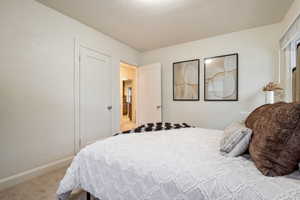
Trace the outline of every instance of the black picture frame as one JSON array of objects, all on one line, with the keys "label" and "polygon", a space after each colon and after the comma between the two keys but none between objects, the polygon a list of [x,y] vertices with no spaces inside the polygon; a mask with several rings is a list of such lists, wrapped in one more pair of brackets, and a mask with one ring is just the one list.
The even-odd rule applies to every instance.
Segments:
[{"label": "black picture frame", "polygon": [[[184,61],[176,62],[173,63],[173,101],[199,101],[200,99],[200,59],[191,59],[193,60],[188,60]],[[197,91],[198,95],[196,99],[185,99],[187,98],[181,99],[175,98],[175,68],[177,64],[179,64],[187,62],[194,62],[197,61],[197,80],[198,78],[197,85]]]},{"label": "black picture frame", "polygon": [[[234,54],[219,55],[221,56],[209,57],[204,59],[204,101],[239,101],[239,54],[237,53],[232,53]],[[207,64],[206,64],[207,62],[205,61],[214,59],[218,58],[227,57],[229,56],[236,56],[236,84],[235,82],[236,88],[236,98],[234,99],[209,99],[207,98],[206,83]]]}]

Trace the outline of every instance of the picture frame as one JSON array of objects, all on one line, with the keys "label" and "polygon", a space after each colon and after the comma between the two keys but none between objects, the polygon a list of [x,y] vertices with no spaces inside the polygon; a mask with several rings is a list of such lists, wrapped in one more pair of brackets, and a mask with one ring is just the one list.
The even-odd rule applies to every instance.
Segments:
[{"label": "picture frame", "polygon": [[238,84],[239,74],[239,57],[238,53],[233,53],[235,54],[230,54],[212,57],[204,59],[204,101],[239,101],[239,88]]},{"label": "picture frame", "polygon": [[173,63],[173,101],[199,101],[200,99],[200,60],[198,59],[192,59],[194,60],[189,60],[177,62]]}]

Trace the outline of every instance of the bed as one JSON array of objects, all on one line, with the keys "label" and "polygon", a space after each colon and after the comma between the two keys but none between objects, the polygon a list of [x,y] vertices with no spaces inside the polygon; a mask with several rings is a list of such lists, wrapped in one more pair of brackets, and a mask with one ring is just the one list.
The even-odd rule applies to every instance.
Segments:
[{"label": "bed", "polygon": [[67,200],[72,190],[82,188],[96,198],[103,200],[233,200],[293,200],[300,199],[300,173],[297,171],[287,176],[274,178],[263,176],[247,155],[234,158],[222,156],[219,151],[219,141],[224,131],[198,128],[187,128],[183,129],[167,130],[146,133],[123,134],[100,141],[88,146],[80,151],[73,161],[61,183],[57,192],[59,200]]}]

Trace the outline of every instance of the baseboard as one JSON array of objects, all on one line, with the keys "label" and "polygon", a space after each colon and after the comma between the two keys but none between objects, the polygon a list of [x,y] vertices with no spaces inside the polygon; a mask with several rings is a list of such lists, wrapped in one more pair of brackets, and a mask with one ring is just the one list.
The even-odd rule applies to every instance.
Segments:
[{"label": "baseboard", "polygon": [[23,182],[42,175],[54,170],[67,166],[70,164],[73,158],[73,157],[74,156],[59,160],[58,160],[42,166],[23,172],[6,178],[0,179],[0,191],[8,188]]}]

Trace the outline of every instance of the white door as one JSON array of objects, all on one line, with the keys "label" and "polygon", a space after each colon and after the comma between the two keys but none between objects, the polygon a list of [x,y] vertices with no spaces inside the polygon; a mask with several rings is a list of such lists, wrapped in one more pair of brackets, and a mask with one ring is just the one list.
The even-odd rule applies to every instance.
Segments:
[{"label": "white door", "polygon": [[81,148],[100,139],[111,135],[112,129],[112,122],[111,105],[112,101],[111,94],[112,90],[111,81],[111,72],[110,59],[109,57],[98,52],[81,47],[80,50],[80,66],[79,73],[80,85],[79,83],[80,91],[79,107],[80,138],[80,148]]},{"label": "white door", "polygon": [[161,111],[161,66],[160,62],[155,64],[148,65],[146,66],[142,66],[138,68],[138,92],[137,90],[138,96],[138,125],[145,124],[143,123],[162,122]]}]

